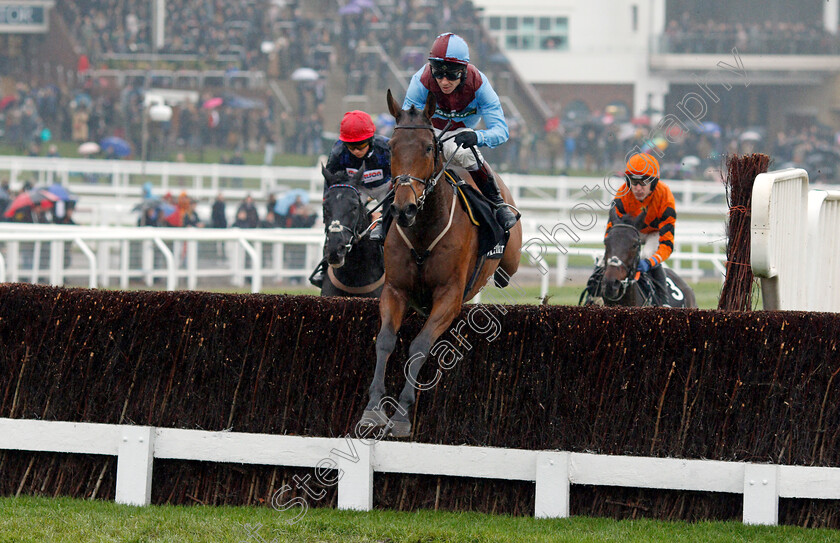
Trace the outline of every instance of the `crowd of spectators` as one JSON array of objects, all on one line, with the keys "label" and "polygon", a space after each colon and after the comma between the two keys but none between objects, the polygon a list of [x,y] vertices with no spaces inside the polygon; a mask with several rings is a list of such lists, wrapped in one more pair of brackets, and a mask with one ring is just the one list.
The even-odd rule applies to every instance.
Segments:
[{"label": "crowd of spectators", "polygon": [[740,54],[838,54],[840,50],[840,37],[825,30],[821,21],[813,21],[809,23],[788,21],[768,21],[751,23],[709,20],[701,22],[693,19],[686,13],[679,19],[669,20],[661,44],[663,53],[720,54],[728,54],[735,46]]}]

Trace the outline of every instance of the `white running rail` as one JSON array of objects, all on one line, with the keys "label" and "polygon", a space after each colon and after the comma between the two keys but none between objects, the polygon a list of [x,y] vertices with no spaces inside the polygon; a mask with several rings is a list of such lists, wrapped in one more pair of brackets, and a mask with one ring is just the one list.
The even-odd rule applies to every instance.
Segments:
[{"label": "white running rail", "polygon": [[558,518],[569,517],[570,485],[596,485],[641,488],[734,493],[743,494],[743,523],[751,524],[778,525],[778,498],[840,499],[840,468],[799,466],[686,459],[605,455],[548,450],[529,450],[379,441],[372,439],[325,438],[193,430],[139,426],[0,418],[0,449],[117,456],[116,503],[142,506],[150,504],[154,459],[168,459],[313,468],[318,482],[338,487],[338,509],[372,510],[374,473],[398,473],[529,481],[536,483],[534,513],[537,518]]}]

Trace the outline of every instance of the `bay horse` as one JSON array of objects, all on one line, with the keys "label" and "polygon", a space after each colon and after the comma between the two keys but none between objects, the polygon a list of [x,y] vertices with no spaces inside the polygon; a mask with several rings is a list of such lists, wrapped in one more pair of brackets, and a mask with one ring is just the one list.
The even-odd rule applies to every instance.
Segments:
[{"label": "bay horse", "polygon": [[[669,307],[697,308],[696,299],[693,290],[675,271],[669,268],[664,269],[666,277],[666,291],[669,298],[660,304],[654,304],[651,294],[653,286],[649,278],[635,277],[640,258],[642,243],[642,237],[639,230],[644,224],[644,212],[635,218],[625,215],[619,218],[615,210],[611,208],[610,219],[613,225],[604,241],[605,251],[602,266],[596,269],[581,297],[584,305],[633,306],[648,306],[659,305]],[[645,288],[640,285],[640,281],[646,281]]]},{"label": "bay horse", "polygon": [[384,267],[381,245],[369,239],[371,218],[359,189],[364,171],[361,167],[352,179],[345,172],[331,173],[322,166],[322,172],[326,186],[323,203],[323,214],[326,234],[325,257],[328,264],[321,289],[320,296],[373,297],[379,297],[384,283]]},{"label": "bay horse", "polygon": [[[520,222],[512,228],[501,259],[487,259],[479,266],[479,232],[457,200],[455,186],[444,177],[442,147],[431,122],[436,106],[434,95],[429,93],[425,107],[402,110],[388,89],[387,96],[388,109],[397,122],[390,141],[394,195],[390,211],[396,222],[387,231],[384,247],[385,282],[380,301],[381,327],[376,339],[376,365],[369,391],[369,399],[360,426],[388,426],[393,437],[408,437],[411,433],[410,415],[418,385],[417,377],[435,342],[450,326],[461,310],[463,303],[474,297],[493,275],[498,286],[504,286],[519,267],[522,231]],[[410,344],[409,357],[403,368],[406,379],[395,414],[389,419],[381,405],[385,389],[384,377],[387,362],[395,347],[398,332],[409,307],[428,317],[421,330]],[[475,188],[475,183],[467,170],[455,166],[452,171]],[[498,182],[503,199],[513,206],[512,195],[500,178]]]}]

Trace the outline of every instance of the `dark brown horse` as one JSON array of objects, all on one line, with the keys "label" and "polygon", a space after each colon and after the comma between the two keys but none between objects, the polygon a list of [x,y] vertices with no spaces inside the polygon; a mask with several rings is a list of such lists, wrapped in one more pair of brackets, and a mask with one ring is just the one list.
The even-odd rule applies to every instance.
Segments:
[{"label": "dark brown horse", "polygon": [[634,219],[628,215],[619,218],[615,210],[611,208],[610,219],[613,225],[605,239],[605,253],[602,267],[598,268],[590,279],[587,289],[583,294],[585,305],[602,305],[641,306],[664,305],[671,307],[697,308],[694,292],[674,270],[665,267],[665,292],[669,299],[654,303],[651,294],[652,285],[641,286],[640,281],[649,281],[649,278],[636,278],[636,272],[639,262],[642,244],[642,239],[639,229],[644,226],[644,213]]},{"label": "dark brown horse", "polygon": [[[433,129],[431,118],[435,111],[435,98],[430,92],[424,109],[402,110],[389,90],[387,94],[388,107],[397,122],[390,143],[392,155],[391,169],[395,190],[393,203],[390,210],[395,221],[387,233],[384,249],[385,265],[385,282],[380,301],[381,326],[376,343],[376,368],[369,391],[370,399],[361,422],[367,425],[388,425],[392,436],[405,438],[411,434],[410,415],[418,385],[417,376],[434,343],[450,326],[461,310],[462,304],[475,296],[500,267],[503,272],[496,275],[497,283],[504,284],[518,269],[522,239],[521,223],[512,228],[502,259],[484,260],[469,291],[465,292],[479,260],[479,232],[456,199],[455,189],[442,174],[443,162],[441,147]],[[384,379],[386,364],[395,347],[398,332],[409,306],[428,317],[424,325],[409,347],[409,358],[402,369],[407,379],[399,398],[399,406],[390,421],[381,404],[385,390]],[[464,168],[451,168],[463,179],[475,188],[475,183]],[[501,194],[507,203],[514,204],[511,193],[499,179]]]}]

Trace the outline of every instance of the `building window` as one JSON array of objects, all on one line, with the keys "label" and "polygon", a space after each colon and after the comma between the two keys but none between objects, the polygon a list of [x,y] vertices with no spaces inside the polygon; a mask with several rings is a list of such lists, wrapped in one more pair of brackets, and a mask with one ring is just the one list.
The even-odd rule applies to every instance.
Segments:
[{"label": "building window", "polygon": [[633,32],[638,32],[638,6],[634,4],[631,8],[631,23]]},{"label": "building window", "polygon": [[496,37],[500,45],[509,50],[568,50],[569,45],[568,34],[568,17],[504,16],[489,16],[485,18],[486,25]]}]

